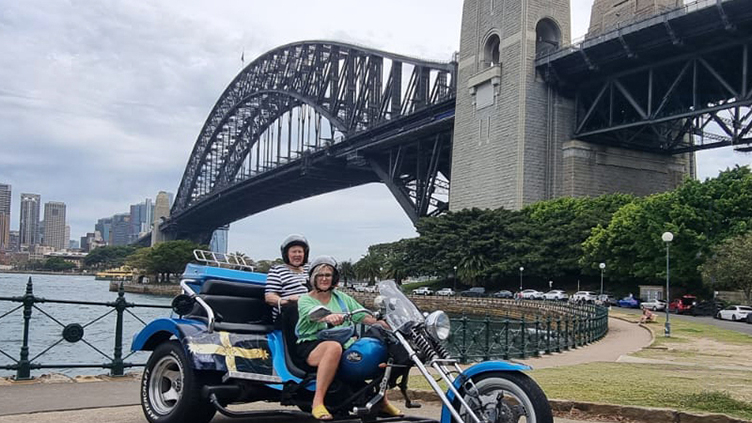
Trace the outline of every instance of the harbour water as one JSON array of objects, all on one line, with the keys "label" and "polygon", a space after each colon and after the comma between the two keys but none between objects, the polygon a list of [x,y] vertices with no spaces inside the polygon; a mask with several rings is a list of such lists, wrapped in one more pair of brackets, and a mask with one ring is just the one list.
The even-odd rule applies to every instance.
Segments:
[{"label": "harbour water", "polygon": [[[33,307],[29,335],[29,359],[35,364],[99,364],[111,362],[114,353],[116,317],[115,308],[99,305],[38,303]],[[114,302],[118,294],[109,291],[109,281],[96,281],[93,276],[87,276],[10,274],[0,273],[0,297],[20,297],[24,295],[28,278],[32,277],[33,295],[47,299],[96,302]],[[19,361],[23,337],[23,311],[22,302],[0,301],[0,377],[15,375],[15,371],[1,368]],[[144,364],[149,354],[139,352],[129,356],[132,336],[153,318],[169,316],[171,310],[163,308],[133,307],[124,312],[123,326],[123,358],[125,362]],[[47,373],[62,373],[69,376],[107,374],[110,370],[101,368],[64,368],[32,370],[32,377]],[[140,305],[169,305],[172,297],[125,293],[126,302]],[[62,336],[64,326],[78,322],[84,329],[83,339],[75,343],[66,342]]]}]

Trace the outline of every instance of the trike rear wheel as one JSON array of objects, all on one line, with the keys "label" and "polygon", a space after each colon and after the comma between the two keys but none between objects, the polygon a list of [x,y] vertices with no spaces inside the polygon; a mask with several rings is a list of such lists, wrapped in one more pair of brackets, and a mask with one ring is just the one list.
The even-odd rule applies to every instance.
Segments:
[{"label": "trike rear wheel", "polygon": [[150,423],[206,423],[210,421],[216,412],[215,407],[201,397],[202,378],[200,373],[191,368],[182,346],[176,341],[169,341],[158,346],[149,358],[142,378],[141,389],[141,403],[145,416]]}]

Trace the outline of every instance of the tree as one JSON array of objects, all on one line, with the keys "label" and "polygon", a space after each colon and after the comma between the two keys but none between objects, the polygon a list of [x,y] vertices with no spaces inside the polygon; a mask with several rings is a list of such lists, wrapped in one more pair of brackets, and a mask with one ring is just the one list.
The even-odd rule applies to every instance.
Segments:
[{"label": "tree", "polygon": [[107,269],[121,267],[125,262],[127,257],[135,252],[138,247],[132,246],[106,246],[104,247],[99,247],[88,253],[84,260],[85,266],[98,269]]},{"label": "tree", "polygon": [[713,256],[704,263],[701,268],[704,283],[712,290],[723,289],[740,290],[744,293],[747,304],[752,304],[752,231],[742,235],[731,238],[713,248]]},{"label": "tree", "polygon": [[356,274],[354,266],[351,261],[344,261],[339,263],[339,268],[340,278],[345,285],[349,281],[356,278]]},{"label": "tree", "polygon": [[63,272],[72,269],[76,267],[73,263],[66,261],[62,258],[58,257],[51,257],[44,261],[42,267],[45,271],[46,270],[57,272]]},{"label": "tree", "polygon": [[381,269],[383,264],[379,261],[377,256],[369,253],[361,258],[354,266],[358,279],[368,279],[370,284],[373,284],[377,278],[381,278]]},{"label": "tree", "polygon": [[723,172],[716,178],[703,181],[687,180],[673,192],[652,195],[627,204],[618,210],[607,225],[598,225],[583,244],[584,255],[580,262],[583,267],[594,270],[597,263],[607,260],[610,278],[618,280],[659,281],[665,280],[665,245],[661,240],[661,233],[671,231],[675,237],[671,245],[672,264],[671,268],[672,284],[692,292],[703,288],[701,276],[698,267],[714,246],[725,239],[746,232],[752,225],[752,174],[748,167],[738,167]]},{"label": "tree", "polygon": [[172,274],[181,274],[187,264],[193,260],[193,249],[206,249],[206,247],[184,240],[177,240],[160,243],[152,247],[139,249],[127,257],[127,261],[131,266],[139,269],[150,275],[156,275],[155,281],[169,282]]}]

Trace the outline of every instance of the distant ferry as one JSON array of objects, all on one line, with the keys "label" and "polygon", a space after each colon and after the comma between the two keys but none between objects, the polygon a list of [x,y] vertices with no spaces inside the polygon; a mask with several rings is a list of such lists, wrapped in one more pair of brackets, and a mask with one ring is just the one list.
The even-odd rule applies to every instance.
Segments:
[{"label": "distant ferry", "polygon": [[98,272],[94,275],[96,280],[132,280],[135,273],[130,269],[121,267],[121,268],[106,270],[107,271]]}]

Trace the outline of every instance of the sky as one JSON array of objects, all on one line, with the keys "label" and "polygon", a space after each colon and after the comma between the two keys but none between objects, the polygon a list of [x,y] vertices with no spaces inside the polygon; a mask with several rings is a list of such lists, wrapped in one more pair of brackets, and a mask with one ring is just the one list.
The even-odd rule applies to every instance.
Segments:
[{"label": "sky", "polygon": [[[61,201],[67,203],[67,217],[73,240],[92,230],[97,219],[129,211],[129,205],[153,198],[162,190],[176,193],[193,145],[209,112],[228,84],[242,70],[241,54],[246,65],[264,52],[290,42],[315,39],[344,41],[419,58],[448,62],[459,47],[462,0],[381,0],[376,7],[373,2],[335,0],[213,1],[24,0],[0,2],[0,183],[12,184],[11,229],[17,229],[21,193],[41,193],[42,202]],[[372,184],[303,200],[267,211],[230,225],[229,252],[243,252],[253,259],[271,259],[279,256],[279,243],[289,233],[302,233],[309,238],[313,255],[330,254],[341,260],[358,260],[370,245],[417,235],[411,223],[384,185]],[[703,180],[734,164],[752,164],[752,157],[727,148],[698,152],[698,176]],[[572,0],[572,35],[575,39],[586,33],[592,0]]]}]

